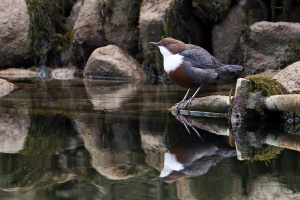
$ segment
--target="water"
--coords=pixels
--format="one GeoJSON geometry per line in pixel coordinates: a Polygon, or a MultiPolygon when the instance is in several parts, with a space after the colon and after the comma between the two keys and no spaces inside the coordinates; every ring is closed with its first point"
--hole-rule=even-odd
{"type": "MultiPolygon", "coordinates": [[[[271,129],[260,128],[253,125],[247,129],[246,142],[240,142],[242,137],[235,137],[227,121],[220,119],[186,118],[188,122],[198,128],[201,138],[189,126],[190,135],[182,123],[167,110],[184,96],[185,90],[175,85],[150,85],[139,83],[125,83],[106,81],[85,81],[76,79],[71,81],[54,80],[45,82],[25,80],[14,81],[18,88],[0,99],[0,199],[141,199],[300,199],[299,151],[272,147],[272,151],[276,156],[265,161],[240,160],[251,154],[258,154],[257,149],[270,149],[269,145],[258,143],[271,137],[280,138],[284,137],[274,122],[268,125],[271,129]]],[[[217,87],[213,86],[201,90],[200,95],[227,94],[234,85],[230,84],[217,87]]],[[[299,135],[291,135],[295,142],[299,135]]],[[[297,142],[291,149],[297,149],[297,142]]]]}

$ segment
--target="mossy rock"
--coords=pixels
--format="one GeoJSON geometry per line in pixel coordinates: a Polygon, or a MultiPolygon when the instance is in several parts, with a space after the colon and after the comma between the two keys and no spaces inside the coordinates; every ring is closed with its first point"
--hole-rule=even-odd
{"type": "Polygon", "coordinates": [[[288,90],[280,83],[275,80],[274,79],[263,76],[255,75],[251,75],[253,76],[249,76],[245,78],[250,81],[251,92],[262,92],[262,95],[265,96],[278,95],[285,94],[289,94],[288,90]]]}

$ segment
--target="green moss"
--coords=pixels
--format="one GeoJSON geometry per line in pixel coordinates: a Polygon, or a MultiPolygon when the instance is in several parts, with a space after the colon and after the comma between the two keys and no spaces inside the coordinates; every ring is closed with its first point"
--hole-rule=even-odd
{"type": "Polygon", "coordinates": [[[51,51],[58,53],[70,47],[71,43],[70,37],[74,35],[67,31],[67,29],[64,23],[65,21],[66,10],[65,12],[66,5],[70,3],[70,1],[50,0],[25,0],[28,8],[30,19],[30,29],[29,36],[31,40],[34,52],[35,65],[39,66],[40,65],[45,64],[46,57],[49,52],[49,47],[51,47],[51,51]]]}
{"type": "Polygon", "coordinates": [[[274,158],[281,153],[281,152],[284,148],[277,147],[273,146],[268,146],[268,147],[261,149],[257,149],[252,157],[248,158],[248,160],[253,161],[261,161],[270,162],[270,160],[274,158]]]}
{"type": "Polygon", "coordinates": [[[261,93],[265,96],[277,95],[284,94],[289,94],[288,90],[280,83],[275,80],[271,78],[265,77],[266,76],[252,75],[254,76],[249,76],[245,78],[250,81],[251,87],[251,92],[263,92],[261,93]]]}

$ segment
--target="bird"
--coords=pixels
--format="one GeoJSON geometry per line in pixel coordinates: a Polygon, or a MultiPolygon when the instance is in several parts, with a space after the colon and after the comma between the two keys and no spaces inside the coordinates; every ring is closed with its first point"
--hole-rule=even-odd
{"type": "Polygon", "coordinates": [[[158,42],[149,42],[150,44],[158,47],[163,57],[163,63],[164,69],[170,79],[179,85],[188,89],[184,97],[181,101],[176,104],[177,110],[181,103],[184,103],[184,108],[186,108],[195,97],[201,88],[203,84],[208,83],[212,83],[217,82],[218,79],[224,77],[224,78],[232,76],[237,74],[241,71],[243,71],[243,66],[237,65],[228,65],[224,64],[217,59],[213,56],[207,51],[201,47],[196,45],[190,44],[186,44],[183,42],[170,37],[168,37],[163,39],[158,42]],[[194,94],[189,98],[191,99],[186,100],[191,88],[197,88],[194,94]]]}

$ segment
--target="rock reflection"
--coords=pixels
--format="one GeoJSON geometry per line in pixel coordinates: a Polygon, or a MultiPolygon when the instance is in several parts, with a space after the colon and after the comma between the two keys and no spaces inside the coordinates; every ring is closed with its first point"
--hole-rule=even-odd
{"type": "Polygon", "coordinates": [[[110,110],[118,108],[127,100],[132,96],[134,92],[136,92],[139,87],[141,83],[137,82],[133,83],[129,82],[114,81],[94,80],[84,80],[85,88],[90,99],[93,105],[95,110],[110,110]]]}
{"type": "Polygon", "coordinates": [[[218,135],[229,136],[228,140],[231,146],[236,146],[237,156],[238,160],[264,161],[268,161],[281,153],[284,148],[300,151],[300,140],[299,123],[295,121],[290,122],[282,119],[274,119],[271,121],[266,120],[262,122],[252,121],[242,121],[238,123],[233,123],[232,128],[230,127],[229,122],[225,119],[200,118],[188,116],[188,117],[182,115],[174,116],[182,123],[191,127],[195,127],[218,135]]]}
{"type": "Polygon", "coordinates": [[[118,121],[111,115],[106,115],[104,112],[102,115],[84,114],[79,115],[75,121],[76,128],[82,137],[86,148],[89,152],[92,158],[91,162],[93,167],[101,174],[108,178],[108,179],[117,180],[127,179],[131,177],[137,176],[140,171],[144,168],[142,164],[144,159],[143,154],[140,150],[140,137],[138,127],[138,123],[137,119],[131,119],[126,116],[118,116],[118,121]]]}
{"type": "Polygon", "coordinates": [[[89,165],[87,153],[81,148],[82,144],[82,139],[78,136],[73,128],[70,120],[65,117],[57,115],[36,115],[30,114],[30,125],[28,129],[28,135],[26,138],[23,149],[17,154],[11,154],[5,153],[0,155],[1,164],[0,169],[0,188],[5,191],[25,191],[34,189],[34,191],[53,187],[59,183],[61,184],[78,178],[82,179],[86,179],[88,175],[85,170],[89,165]]]}
{"type": "MultiPolygon", "coordinates": [[[[267,162],[253,162],[246,160],[240,161],[235,158],[235,147],[242,158],[249,158],[258,148],[262,149],[266,146],[275,146],[297,150],[299,144],[297,126],[296,120],[292,123],[252,124],[242,127],[238,126],[231,129],[226,119],[186,118],[184,122],[198,129],[200,137],[190,129],[191,134],[165,109],[172,105],[175,97],[180,99],[181,95],[175,87],[158,85],[140,87],[121,85],[117,88],[132,87],[132,93],[113,97],[122,99],[120,103],[107,105],[109,109],[95,108],[85,90],[81,81],[72,82],[64,81],[37,82],[34,87],[26,82],[17,90],[1,98],[0,128],[7,142],[8,135],[13,134],[13,139],[20,137],[17,143],[4,147],[0,153],[0,197],[5,199],[139,199],[256,199],[260,197],[264,199],[288,197],[297,199],[300,195],[299,152],[283,149],[277,157],[267,162]],[[288,131],[289,135],[281,134],[288,131]],[[239,131],[240,137],[235,136],[239,131]]],[[[99,85],[90,84],[87,90],[96,91],[99,85]]]]}
{"type": "Polygon", "coordinates": [[[30,121],[29,117],[28,112],[25,108],[23,109],[6,109],[1,108],[2,112],[0,114],[0,152],[3,153],[18,153],[19,151],[23,149],[26,138],[28,134],[28,132],[30,121]]]}

